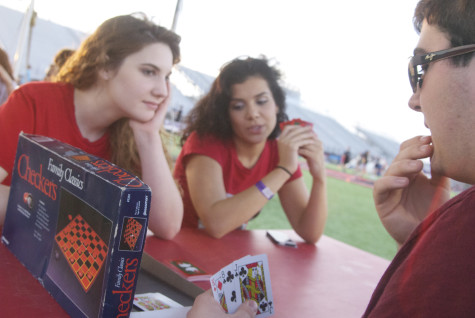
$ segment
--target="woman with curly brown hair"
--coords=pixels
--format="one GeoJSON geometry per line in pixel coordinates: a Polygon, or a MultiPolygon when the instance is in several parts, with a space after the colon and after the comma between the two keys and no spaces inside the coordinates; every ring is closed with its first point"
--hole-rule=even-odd
{"type": "Polygon", "coordinates": [[[311,127],[293,125],[287,126],[281,131],[280,124],[288,119],[285,110],[285,94],[279,83],[281,73],[264,58],[238,58],[225,65],[214,82],[208,94],[201,99],[188,115],[183,147],[175,166],[174,176],[183,189],[185,209],[183,227],[203,227],[208,234],[218,238],[241,226],[258,214],[274,193],[278,193],[284,211],[292,227],[306,242],[315,243],[322,235],[327,216],[326,184],[323,145],[311,127]],[[305,159],[311,176],[312,187],[309,193],[303,179],[299,164],[299,155],[305,159]]]}
{"type": "Polygon", "coordinates": [[[183,213],[183,206],[179,192],[171,175],[169,163],[160,133],[170,97],[169,77],[173,67],[180,59],[179,36],[172,32],[149,21],[142,15],[124,15],[107,20],[95,31],[67,61],[58,75],[56,83],[42,82],[28,83],[13,92],[9,99],[0,109],[0,133],[2,144],[0,159],[0,224],[3,223],[18,135],[20,131],[52,137],[82,149],[87,152],[107,159],[141,177],[153,190],[149,221],[149,227],[159,237],[170,239],[180,230],[183,213]]]}

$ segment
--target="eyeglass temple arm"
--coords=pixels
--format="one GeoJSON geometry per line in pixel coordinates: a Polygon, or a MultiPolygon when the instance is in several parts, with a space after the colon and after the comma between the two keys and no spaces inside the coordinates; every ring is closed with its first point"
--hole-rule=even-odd
{"type": "Polygon", "coordinates": [[[471,44],[473,45],[468,45],[460,47],[457,47],[430,53],[419,55],[415,55],[412,59],[412,63],[414,66],[427,64],[437,60],[448,58],[465,54],[471,52],[475,51],[475,44],[471,44]]]}

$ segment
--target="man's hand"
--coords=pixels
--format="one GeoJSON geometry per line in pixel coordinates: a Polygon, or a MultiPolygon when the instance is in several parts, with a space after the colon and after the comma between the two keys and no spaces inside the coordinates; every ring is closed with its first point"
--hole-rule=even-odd
{"type": "Polygon", "coordinates": [[[432,156],[433,150],[430,136],[411,138],[401,144],[400,151],[387,170],[384,176],[376,181],[373,190],[373,194],[375,205],[382,223],[386,229],[399,245],[403,244],[415,228],[428,214],[438,208],[450,198],[450,186],[448,178],[433,173],[430,179],[422,173],[423,163],[420,159],[432,156]]]}
{"type": "Polygon", "coordinates": [[[197,296],[195,300],[194,304],[191,309],[187,314],[187,318],[251,318],[256,316],[257,310],[257,303],[252,300],[248,300],[240,306],[234,314],[226,314],[214,298],[211,289],[197,296]]]}

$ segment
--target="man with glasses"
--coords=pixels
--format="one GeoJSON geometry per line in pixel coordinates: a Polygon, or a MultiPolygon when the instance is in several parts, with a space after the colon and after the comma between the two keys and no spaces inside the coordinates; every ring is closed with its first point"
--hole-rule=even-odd
{"type": "Polygon", "coordinates": [[[376,182],[373,191],[376,208],[384,226],[397,243],[400,249],[375,290],[364,317],[475,317],[475,186],[450,199],[449,178],[473,185],[475,178],[475,0],[421,0],[417,5],[414,17],[414,25],[421,36],[409,64],[409,78],[413,93],[409,101],[410,108],[423,113],[426,126],[431,130],[431,136],[416,137],[406,141],[400,146],[400,151],[383,177],[376,182]],[[426,177],[422,172],[422,158],[431,158],[431,177],[426,177]]]}
{"type": "MultiPolygon", "coordinates": [[[[415,137],[403,143],[398,154],[383,177],[376,181],[373,192],[376,207],[383,224],[400,247],[399,251],[378,284],[363,317],[475,317],[475,186],[451,199],[449,178],[475,185],[475,0],[421,0],[417,5],[414,17],[414,24],[421,37],[409,64],[409,79],[414,93],[409,101],[410,108],[424,114],[425,124],[431,131],[431,136],[415,137]],[[431,158],[431,177],[426,177],[422,172],[422,158],[431,158]]],[[[235,315],[225,315],[209,291],[198,297],[188,317],[254,317],[255,309],[248,303],[241,306],[235,315]]]]}

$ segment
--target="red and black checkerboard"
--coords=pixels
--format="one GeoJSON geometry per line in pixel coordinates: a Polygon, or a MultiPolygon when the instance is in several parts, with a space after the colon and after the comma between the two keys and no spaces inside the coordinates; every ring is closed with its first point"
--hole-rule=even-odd
{"type": "Polygon", "coordinates": [[[140,234],[143,225],[136,220],[132,218],[129,218],[127,222],[125,231],[123,236],[125,241],[132,251],[134,249],[140,234]]]}
{"type": "Polygon", "coordinates": [[[108,249],[107,245],[97,234],[83,218],[78,214],[64,229],[57,234],[55,238],[57,243],[84,290],[88,292],[103,265],[106,258],[108,249]]]}

